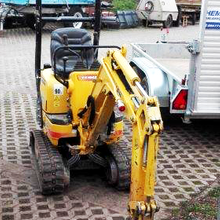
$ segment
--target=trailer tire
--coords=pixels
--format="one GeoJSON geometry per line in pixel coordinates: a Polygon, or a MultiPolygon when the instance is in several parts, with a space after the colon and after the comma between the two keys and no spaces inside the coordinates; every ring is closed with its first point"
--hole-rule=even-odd
{"type": "MultiPolygon", "coordinates": [[[[80,17],[84,17],[84,14],[81,8],[82,7],[76,6],[78,7],[71,7],[69,12],[68,14],[69,16],[80,17]]],[[[83,24],[83,22],[66,22],[65,21],[64,26],[67,27],[82,28],[83,24]]]]}
{"type": "Polygon", "coordinates": [[[172,27],[173,23],[173,18],[171,14],[167,17],[166,21],[163,22],[163,26],[164,28],[168,28],[172,27]]]}

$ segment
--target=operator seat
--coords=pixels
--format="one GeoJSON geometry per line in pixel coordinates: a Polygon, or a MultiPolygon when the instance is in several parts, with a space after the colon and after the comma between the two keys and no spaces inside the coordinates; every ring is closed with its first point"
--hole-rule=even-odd
{"type": "Polygon", "coordinates": [[[51,62],[53,70],[57,69],[56,70],[56,74],[57,74],[66,78],[68,78],[70,73],[74,71],[74,68],[78,62],[83,63],[85,69],[85,67],[89,70],[94,61],[94,51],[91,47],[91,49],[82,49],[84,50],[79,49],[77,50],[73,49],[67,50],[69,49],[60,49],[56,54],[56,68],[53,67],[55,67],[54,58],[54,54],[56,50],[60,47],[64,46],[85,45],[92,45],[91,41],[91,37],[87,30],[82,29],[66,28],[61,28],[52,32],[51,37],[51,47],[50,45],[51,53],[51,62]],[[66,70],[64,74],[64,63],[63,58],[65,57],[69,59],[66,62],[66,70]],[[77,53],[74,53],[69,50],[71,50],[77,53]]]}

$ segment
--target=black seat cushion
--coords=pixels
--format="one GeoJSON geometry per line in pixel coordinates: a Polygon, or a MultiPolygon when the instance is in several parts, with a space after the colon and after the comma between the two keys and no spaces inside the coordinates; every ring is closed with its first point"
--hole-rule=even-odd
{"type": "MultiPolygon", "coordinates": [[[[93,49],[74,50],[60,49],[56,54],[56,74],[58,74],[67,78],[71,72],[73,72],[74,68],[77,63],[78,62],[82,62],[88,70],[91,66],[94,61],[94,53],[93,49]],[[66,76],[64,73],[64,66],[63,57],[67,57],[69,59],[66,63],[66,76]],[[74,51],[76,53],[74,53],[70,51],[74,51]]],[[[65,28],[61,28],[52,32],[51,37],[51,61],[53,69],[55,70],[54,65],[54,53],[56,49],[62,46],[87,45],[91,45],[91,37],[89,33],[85,30],[83,29],[65,28]]]]}

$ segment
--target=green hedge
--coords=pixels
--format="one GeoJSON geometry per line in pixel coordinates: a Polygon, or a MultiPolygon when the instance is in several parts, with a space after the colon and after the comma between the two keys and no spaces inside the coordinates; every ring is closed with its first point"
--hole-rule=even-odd
{"type": "Polygon", "coordinates": [[[112,1],[114,8],[115,11],[120,10],[135,10],[136,8],[136,0],[114,0],[112,1]]]}

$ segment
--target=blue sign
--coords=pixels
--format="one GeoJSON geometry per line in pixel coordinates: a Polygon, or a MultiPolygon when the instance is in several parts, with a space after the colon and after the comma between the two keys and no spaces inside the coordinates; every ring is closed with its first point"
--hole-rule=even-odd
{"type": "Polygon", "coordinates": [[[204,28],[209,29],[220,29],[220,11],[218,10],[209,10],[207,11],[206,22],[206,27],[204,28]]]}
{"type": "Polygon", "coordinates": [[[216,23],[218,22],[206,22],[206,29],[220,29],[220,22],[216,23]]]}

